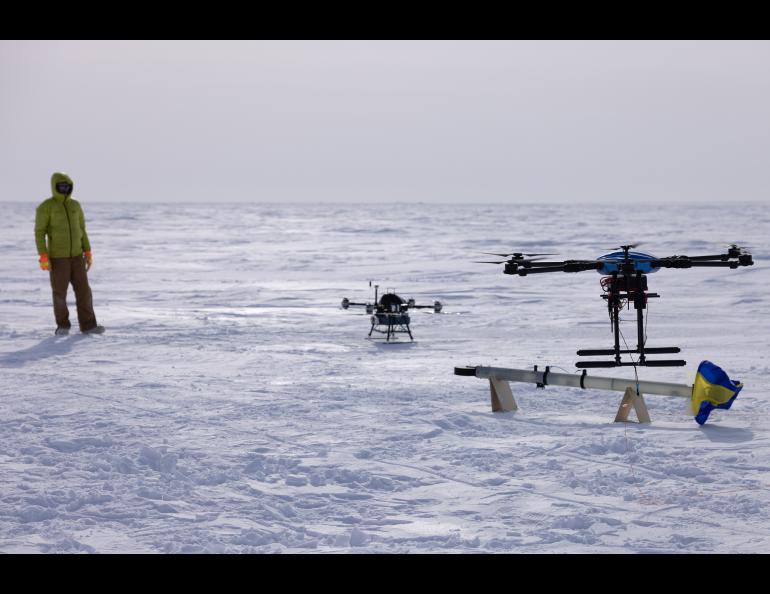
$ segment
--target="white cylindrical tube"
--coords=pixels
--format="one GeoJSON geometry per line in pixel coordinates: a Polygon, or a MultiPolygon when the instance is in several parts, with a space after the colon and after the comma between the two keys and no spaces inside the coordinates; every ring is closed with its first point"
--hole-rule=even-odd
{"type": "MultiPolygon", "coordinates": [[[[659,394],[691,398],[692,392],[692,385],[640,380],[638,383],[635,379],[614,378],[586,375],[582,381],[585,388],[609,390],[623,392],[629,387],[640,392],[644,394],[659,394]]],[[[476,377],[488,379],[495,378],[510,381],[530,383],[543,383],[581,388],[581,375],[564,373],[548,372],[545,383],[543,379],[545,371],[522,370],[516,369],[478,366],[474,369],[476,377]]]]}

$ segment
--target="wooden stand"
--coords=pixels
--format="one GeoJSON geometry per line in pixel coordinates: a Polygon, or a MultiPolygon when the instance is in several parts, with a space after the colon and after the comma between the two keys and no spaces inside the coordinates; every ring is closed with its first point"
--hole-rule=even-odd
{"type": "Polygon", "coordinates": [[[628,416],[632,408],[635,410],[638,423],[650,423],[651,421],[646,404],[641,393],[637,394],[635,389],[628,387],[626,389],[614,422],[634,422],[628,420],[628,416]]]}
{"type": "Polygon", "coordinates": [[[634,409],[639,423],[651,423],[650,416],[642,394],[658,394],[691,399],[693,386],[686,384],[679,384],[633,379],[627,379],[608,377],[588,376],[585,370],[582,375],[551,372],[548,366],[544,371],[478,366],[455,367],[455,375],[476,377],[489,380],[492,411],[497,412],[509,412],[518,410],[518,406],[513,396],[509,382],[533,383],[541,387],[553,385],[585,389],[607,390],[625,392],[614,422],[627,422],[630,411],[634,409]]]}
{"type": "Polygon", "coordinates": [[[509,384],[507,381],[489,377],[492,411],[495,412],[508,412],[518,410],[517,404],[514,398],[509,384]]]}

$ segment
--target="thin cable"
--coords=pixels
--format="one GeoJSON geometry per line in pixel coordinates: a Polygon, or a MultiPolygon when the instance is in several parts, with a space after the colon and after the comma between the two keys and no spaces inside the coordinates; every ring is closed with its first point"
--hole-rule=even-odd
{"type": "MultiPolygon", "coordinates": [[[[637,365],[631,353],[629,351],[629,357],[631,360],[633,365],[636,381],[636,392],[639,396],[639,380],[637,370],[637,365]]],[[[631,351],[622,332],[620,329],[618,323],[618,330],[621,337],[626,347],[626,350],[631,351]]]]}
{"type": "MultiPolygon", "coordinates": [[[[631,474],[641,502],[644,500],[644,495],[641,491],[633,464],[630,460],[628,462],[631,474]]],[[[637,397],[640,396],[639,381],[637,370],[637,365],[631,353],[629,353],[629,357],[631,360],[633,365],[636,381],[636,391],[637,397]]],[[[624,421],[624,435],[626,443],[626,453],[630,456],[630,443],[627,431],[628,421],[624,421]]],[[[626,350],[630,350],[623,334],[618,327],[619,333],[626,347],[626,350]]]]}

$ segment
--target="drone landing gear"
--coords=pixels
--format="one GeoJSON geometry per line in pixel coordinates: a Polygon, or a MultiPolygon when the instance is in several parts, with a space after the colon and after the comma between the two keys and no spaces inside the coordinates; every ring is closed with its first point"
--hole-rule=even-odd
{"type": "Polygon", "coordinates": [[[393,339],[397,333],[407,333],[412,342],[413,338],[409,325],[410,321],[409,316],[403,313],[394,314],[387,313],[383,314],[374,314],[371,319],[372,325],[368,336],[371,337],[373,332],[377,332],[386,335],[386,342],[390,342],[392,337],[393,339]],[[381,329],[383,326],[385,329],[381,329]]]}
{"type": "Polygon", "coordinates": [[[603,281],[603,285],[608,292],[601,297],[607,300],[614,337],[614,349],[586,349],[577,351],[577,356],[614,355],[614,361],[583,361],[575,363],[577,368],[603,368],[625,366],[685,366],[687,361],[674,359],[666,360],[647,360],[646,354],[664,354],[681,352],[679,347],[659,347],[649,348],[645,347],[644,311],[648,298],[659,298],[657,293],[647,293],[647,278],[641,272],[637,272],[635,276],[614,274],[603,281]],[[637,313],[637,348],[621,350],[620,345],[619,313],[624,303],[633,303],[637,313]],[[621,354],[639,354],[637,362],[629,361],[621,361],[621,354]]]}

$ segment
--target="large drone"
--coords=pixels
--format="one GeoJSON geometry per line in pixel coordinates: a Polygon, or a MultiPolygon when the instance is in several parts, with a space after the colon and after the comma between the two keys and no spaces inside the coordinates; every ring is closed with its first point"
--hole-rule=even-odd
{"type": "MultiPolygon", "coordinates": [[[[410,340],[413,340],[410,325],[409,309],[432,309],[436,313],[440,313],[443,307],[441,302],[436,300],[433,305],[417,305],[412,298],[405,300],[391,290],[386,290],[378,300],[378,293],[379,285],[374,285],[374,302],[360,303],[352,302],[346,297],[342,299],[341,307],[346,310],[351,306],[362,306],[366,308],[366,313],[371,315],[371,328],[367,336],[371,337],[374,331],[386,335],[386,343],[398,333],[408,333],[410,340]]],[[[369,285],[373,286],[370,280],[369,285]]]]}
{"type": "Polygon", "coordinates": [[[733,269],[754,264],[752,255],[744,248],[731,244],[725,254],[694,256],[679,255],[658,258],[650,254],[631,250],[639,244],[619,246],[618,250],[592,260],[545,261],[541,256],[554,255],[545,253],[536,254],[532,253],[489,254],[509,259],[481,263],[504,264],[504,274],[526,276],[530,274],[553,272],[576,272],[595,270],[602,275],[601,284],[604,294],[600,296],[606,300],[614,336],[614,349],[589,349],[576,351],[578,356],[615,355],[612,361],[583,361],[575,363],[577,368],[593,368],[637,365],[648,366],[686,366],[685,360],[648,360],[646,354],[664,354],[681,352],[679,347],[646,347],[644,312],[649,298],[659,298],[657,293],[648,293],[647,275],[664,268],[722,267],[733,269]],[[620,350],[620,310],[625,306],[630,307],[632,302],[637,314],[637,348],[620,350]],[[621,354],[638,354],[638,361],[621,361],[621,354]]]}

